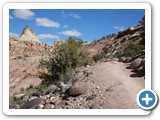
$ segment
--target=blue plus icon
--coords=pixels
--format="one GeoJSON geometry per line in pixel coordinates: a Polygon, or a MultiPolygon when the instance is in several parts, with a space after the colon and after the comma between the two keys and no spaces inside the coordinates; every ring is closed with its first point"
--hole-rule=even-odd
{"type": "MultiPolygon", "coordinates": [[[[146,94],[145,98],[142,98],[142,101],[145,101],[145,104],[148,105],[149,105],[149,101],[153,101],[153,98],[151,98],[150,99],[149,94],[146,93],[146,94]]],[[[154,96],[153,95],[153,97],[154,97],[154,96]]]]}
{"type": "Polygon", "coordinates": [[[138,93],[137,98],[137,100],[138,104],[141,108],[145,110],[149,110],[153,108],[153,106],[154,108],[157,103],[157,95],[154,91],[150,90],[142,90],[138,93]]]}

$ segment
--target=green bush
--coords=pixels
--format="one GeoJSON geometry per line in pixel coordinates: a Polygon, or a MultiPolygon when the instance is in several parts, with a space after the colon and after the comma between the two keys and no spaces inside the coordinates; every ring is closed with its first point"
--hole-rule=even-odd
{"type": "Polygon", "coordinates": [[[103,53],[107,54],[109,52],[109,48],[105,46],[102,50],[103,52],[103,53]]]}
{"type": "Polygon", "coordinates": [[[96,62],[106,57],[106,55],[102,53],[101,54],[97,54],[92,57],[95,62],[96,62]]]}
{"type": "MultiPolygon", "coordinates": [[[[42,84],[45,85],[49,85],[54,83],[55,85],[58,81],[62,80],[63,81],[67,79],[66,74],[67,72],[70,73],[72,69],[76,68],[77,67],[89,65],[92,63],[92,60],[88,53],[87,53],[84,51],[80,50],[80,48],[82,45],[83,41],[80,39],[73,37],[69,37],[69,39],[64,43],[59,46],[53,51],[51,59],[47,60],[41,60],[39,66],[39,76],[42,80],[43,78],[42,84]]],[[[68,74],[67,76],[69,76],[68,74]]]]}
{"type": "Polygon", "coordinates": [[[129,57],[133,57],[140,53],[144,48],[144,45],[134,44],[136,43],[131,43],[125,48],[124,52],[124,56],[129,57]]]}

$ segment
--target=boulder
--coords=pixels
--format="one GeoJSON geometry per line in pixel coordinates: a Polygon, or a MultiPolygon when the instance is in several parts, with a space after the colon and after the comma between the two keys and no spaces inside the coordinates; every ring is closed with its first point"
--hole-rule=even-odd
{"type": "Polygon", "coordinates": [[[37,99],[32,99],[32,100],[27,102],[23,105],[19,108],[21,109],[29,109],[33,108],[38,105],[42,103],[43,101],[43,99],[41,98],[35,98],[37,99]]]}
{"type": "Polygon", "coordinates": [[[131,62],[132,58],[130,57],[126,57],[126,61],[125,59],[124,63],[128,63],[131,62]]]}
{"type": "Polygon", "coordinates": [[[89,89],[89,85],[87,83],[83,82],[77,82],[73,83],[73,85],[67,90],[67,94],[70,96],[74,96],[72,97],[76,96],[86,93],[89,89]]]}
{"type": "Polygon", "coordinates": [[[134,60],[133,60],[130,65],[130,68],[135,70],[139,70],[138,69],[141,65],[143,59],[142,58],[138,58],[134,60]]]}
{"type": "Polygon", "coordinates": [[[145,59],[143,59],[140,67],[139,67],[138,71],[141,75],[145,75],[145,59]]]}
{"type": "Polygon", "coordinates": [[[51,84],[45,92],[46,95],[52,92],[53,93],[57,90],[57,86],[53,84],[52,85],[51,84]]]}
{"type": "Polygon", "coordinates": [[[126,58],[127,57],[121,57],[121,59],[120,57],[118,61],[121,62],[125,62],[126,58]]]}

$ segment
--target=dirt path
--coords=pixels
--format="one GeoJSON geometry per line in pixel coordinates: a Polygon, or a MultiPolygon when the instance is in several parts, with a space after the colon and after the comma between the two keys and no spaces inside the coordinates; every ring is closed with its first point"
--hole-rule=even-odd
{"type": "Polygon", "coordinates": [[[126,69],[127,65],[127,64],[122,63],[118,62],[102,62],[104,63],[99,63],[94,66],[89,67],[89,70],[93,72],[93,76],[90,78],[92,86],[93,87],[91,92],[97,95],[97,96],[94,100],[93,98],[93,103],[97,105],[101,108],[105,108],[122,109],[134,109],[139,108],[136,101],[136,97],[138,92],[145,87],[145,82],[144,77],[136,77],[136,74],[133,78],[129,76],[133,76],[134,72],[133,73],[130,69],[126,69]]]}

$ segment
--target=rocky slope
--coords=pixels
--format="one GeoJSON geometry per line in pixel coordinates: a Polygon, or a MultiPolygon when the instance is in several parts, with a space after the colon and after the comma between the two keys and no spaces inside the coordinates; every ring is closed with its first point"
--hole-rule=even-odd
{"type": "Polygon", "coordinates": [[[19,58],[39,56],[43,54],[45,54],[52,50],[52,46],[48,45],[49,44],[44,44],[40,42],[35,34],[29,26],[26,26],[23,30],[22,35],[21,33],[20,37],[10,36],[9,39],[9,45],[10,59],[15,59],[19,58]]]}
{"type": "Polygon", "coordinates": [[[10,104],[10,108],[25,109],[138,109],[139,107],[136,101],[136,96],[139,91],[144,88],[145,83],[144,81],[144,77],[138,73],[134,73],[131,69],[125,69],[130,65],[115,61],[110,61],[108,62],[99,62],[94,65],[86,67],[78,68],[73,71],[72,76],[68,83],[60,82],[57,86],[53,84],[48,87],[48,89],[41,93],[37,88],[29,88],[25,90],[20,94],[16,94],[13,99],[14,99],[15,103],[10,104]]]}
{"type": "Polygon", "coordinates": [[[143,50],[135,56],[130,57],[124,56],[124,52],[129,44],[132,43],[136,44],[136,45],[142,41],[140,34],[141,25],[137,25],[139,26],[132,27],[121,32],[115,36],[110,38],[106,38],[96,42],[97,43],[87,43],[83,44],[83,49],[86,49],[92,56],[98,54],[104,54],[104,47],[106,51],[105,54],[106,57],[94,63],[90,66],[83,67],[74,69],[67,83],[60,82],[56,85],[52,84],[45,90],[40,90],[37,86],[41,83],[41,79],[38,77],[38,73],[37,68],[40,60],[42,56],[47,59],[51,50],[55,48],[59,45],[63,43],[60,39],[54,42],[54,47],[44,44],[40,43],[36,36],[31,29],[27,26],[23,31],[21,37],[10,37],[10,103],[9,109],[137,109],[139,108],[136,102],[136,96],[139,91],[145,87],[145,82],[144,78],[145,74],[145,50],[143,50]]]}
{"type": "Polygon", "coordinates": [[[93,42],[89,44],[85,45],[84,44],[84,49],[85,49],[92,55],[98,54],[103,52],[102,48],[103,49],[104,47],[107,51],[107,53],[108,57],[112,57],[117,54],[121,54],[122,56],[124,53],[124,49],[125,51],[126,46],[128,46],[128,44],[132,43],[137,44],[141,42],[142,41],[142,37],[140,35],[141,31],[140,31],[143,26],[141,25],[136,25],[138,26],[131,27],[125,30],[118,33],[117,35],[112,37],[99,40],[97,42],[93,42]]]}

